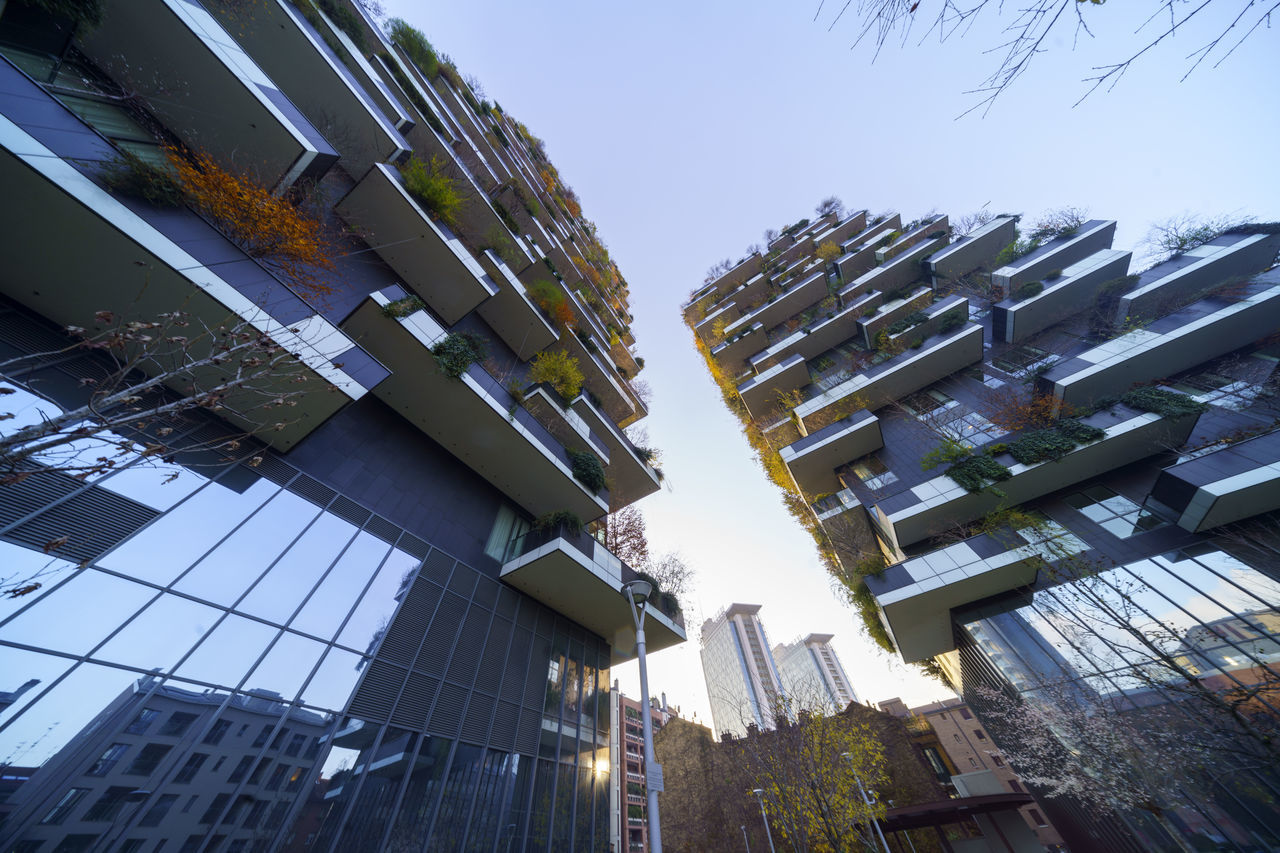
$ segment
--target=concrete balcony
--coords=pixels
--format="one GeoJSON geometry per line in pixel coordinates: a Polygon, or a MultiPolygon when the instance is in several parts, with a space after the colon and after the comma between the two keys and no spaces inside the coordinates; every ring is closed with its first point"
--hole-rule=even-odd
{"type": "Polygon", "coordinates": [[[877,265],[876,251],[880,243],[889,235],[901,228],[900,214],[895,214],[891,217],[868,227],[849,241],[845,248],[845,254],[838,258],[835,263],[842,278],[846,281],[853,281],[877,265]]]}
{"type": "Polygon", "coordinates": [[[850,215],[844,220],[826,225],[814,233],[814,241],[817,246],[829,241],[840,245],[866,229],[867,211],[863,210],[850,215]]]}
{"type": "Polygon", "coordinates": [[[736,288],[752,276],[758,274],[762,258],[760,254],[752,254],[741,260],[717,279],[705,285],[696,292],[687,305],[691,305],[706,298],[712,294],[719,296],[736,288]]]}
{"type": "Polygon", "coordinates": [[[642,417],[645,413],[641,404],[630,393],[595,338],[588,333],[589,346],[572,331],[562,336],[561,340],[569,354],[577,359],[584,378],[584,386],[601,400],[604,410],[615,423],[625,426],[642,417]]]}
{"type": "Polygon", "coordinates": [[[967,298],[956,294],[952,294],[921,309],[918,313],[923,315],[924,319],[918,324],[896,334],[889,332],[887,342],[890,348],[901,351],[908,349],[917,341],[923,341],[941,332],[944,323],[959,325],[969,316],[969,304],[967,298]]]}
{"type": "Polygon", "coordinates": [[[1044,389],[1060,400],[1074,406],[1084,406],[1095,400],[1125,392],[1135,384],[1173,375],[1231,351],[1280,328],[1280,272],[1274,270],[1258,275],[1252,284],[1241,287],[1245,297],[1236,302],[1216,297],[1207,298],[1152,323],[1053,365],[1038,381],[1044,389]]]}
{"type": "Polygon", "coordinates": [[[935,278],[954,278],[968,273],[993,260],[1003,248],[1016,239],[1016,217],[999,217],[966,236],[935,252],[924,262],[926,267],[935,278]]]}
{"type": "Polygon", "coordinates": [[[863,346],[869,349],[875,348],[877,339],[882,331],[887,331],[889,326],[914,314],[924,311],[931,304],[932,292],[928,285],[922,283],[909,289],[903,288],[903,296],[882,303],[873,314],[858,320],[863,346]]]}
{"type": "Polygon", "coordinates": [[[1199,532],[1242,520],[1280,508],[1280,431],[1247,440],[1169,467],[1161,472],[1152,491],[1152,497],[1178,516],[1178,525],[1192,532],[1199,532]]]}
{"type": "MultiPolygon", "coordinates": [[[[851,338],[858,330],[857,321],[869,306],[865,304],[856,304],[848,306],[831,317],[823,319],[804,329],[800,329],[774,344],[757,352],[749,358],[750,366],[758,372],[791,355],[799,355],[806,360],[812,359],[851,338]]],[[[763,338],[748,335],[749,346],[757,346],[763,342],[763,338]]],[[[721,363],[729,363],[727,359],[721,363]]]]}
{"type": "Polygon", "coordinates": [[[611,495],[615,506],[620,507],[626,506],[660,489],[661,481],[657,472],[648,461],[639,454],[635,446],[620,428],[583,394],[571,401],[572,408],[585,422],[594,435],[600,438],[608,454],[605,470],[611,485],[611,495]]]}
{"type": "Polygon", "coordinates": [[[342,219],[360,232],[373,249],[448,325],[452,325],[487,299],[499,292],[498,286],[455,234],[446,226],[433,220],[406,188],[398,171],[392,166],[377,163],[334,208],[342,219]]]}
{"type": "Polygon", "coordinates": [[[1142,274],[1137,286],[1120,298],[1115,318],[1147,318],[1159,314],[1161,306],[1193,298],[1222,283],[1257,273],[1271,265],[1280,251],[1280,234],[1241,234],[1221,235],[1209,243],[1195,248],[1142,274]]]}
{"type": "Polygon", "coordinates": [[[396,130],[403,135],[412,130],[416,124],[416,119],[402,100],[406,95],[402,92],[397,93],[393,75],[384,61],[378,56],[366,58],[343,30],[335,26],[321,10],[321,15],[325,21],[333,38],[344,47],[350,59],[349,70],[362,89],[396,130]]]}
{"type": "Polygon", "coordinates": [[[572,409],[554,389],[544,384],[538,384],[523,390],[522,404],[547,430],[565,448],[579,452],[590,452],[598,457],[607,472],[610,462],[610,455],[608,447],[581,415],[572,409]]]}
{"type": "Polygon", "coordinates": [[[365,300],[344,324],[344,329],[361,341],[394,371],[377,389],[378,396],[402,416],[507,495],[534,517],[565,509],[587,522],[600,517],[609,511],[608,492],[595,493],[576,479],[565,447],[478,364],[472,364],[456,379],[441,372],[430,349],[445,338],[448,332],[423,310],[398,320],[385,315],[383,309],[397,294],[383,291],[365,300]]]}
{"type": "MultiPolygon", "coordinates": [[[[320,34],[288,0],[268,0],[255,6],[251,17],[232,11],[230,6],[215,4],[211,7],[248,53],[255,57],[270,78],[325,137],[340,141],[340,163],[352,177],[361,175],[376,162],[393,162],[409,152],[409,144],[390,122],[356,77],[320,34]]],[[[336,30],[318,13],[330,39],[336,30]]]]}
{"type": "Polygon", "coordinates": [[[1132,252],[1104,249],[1062,269],[1058,278],[1043,281],[1043,290],[1038,294],[1019,301],[1009,297],[992,307],[993,338],[1011,343],[1026,340],[1066,317],[1092,308],[1104,287],[1126,275],[1132,252]]]}
{"type": "MultiPolygon", "coordinates": [[[[4,263],[0,267],[0,291],[60,325],[95,326],[94,314],[110,306],[120,315],[149,322],[176,309],[192,315],[194,325],[242,327],[268,335],[289,353],[299,370],[283,369],[254,382],[267,393],[276,391],[296,402],[280,428],[281,410],[260,408],[261,401],[230,398],[220,414],[276,449],[288,450],[349,402],[359,399],[387,375],[386,369],[279,280],[192,212],[124,204],[88,178],[94,164],[111,160],[117,153],[107,142],[5,61],[0,62],[0,184],[19,204],[0,205],[0,232],[5,235],[4,263]],[[19,99],[31,121],[30,132],[5,116],[19,99]],[[74,156],[79,167],[59,154],[74,156]]],[[[201,345],[193,342],[190,355],[201,357],[201,345]]]]}
{"type": "Polygon", "coordinates": [[[884,264],[915,246],[929,239],[928,235],[941,231],[943,235],[937,238],[943,247],[947,244],[950,232],[948,217],[944,215],[940,215],[905,232],[889,245],[876,250],[876,259],[878,263],[884,264]]]}
{"type": "Polygon", "coordinates": [[[560,338],[552,323],[531,299],[521,281],[493,251],[487,250],[478,257],[480,265],[498,286],[497,293],[480,303],[477,310],[481,316],[521,360],[527,361],[540,351],[550,346],[560,338]]]}
{"type": "Polygon", "coordinates": [[[725,335],[732,336],[743,329],[758,323],[769,329],[827,297],[828,291],[826,276],[824,270],[817,270],[797,284],[792,285],[778,296],[759,306],[725,327],[725,335]]]}
{"type": "Polygon", "coordinates": [[[971,522],[1002,506],[1017,505],[1142,459],[1185,442],[1197,419],[1196,415],[1170,420],[1151,413],[1140,413],[1118,404],[1110,410],[1101,411],[1081,420],[1106,431],[1103,438],[1069,452],[1060,459],[1024,465],[1006,454],[996,458],[1009,469],[1011,476],[998,484],[998,494],[989,489],[971,493],[943,474],[883,500],[870,509],[878,521],[877,528],[892,549],[899,550],[957,525],[971,522]]]}
{"type": "Polygon", "coordinates": [[[143,98],[154,114],[189,146],[205,151],[223,164],[251,168],[265,185],[284,189],[304,177],[320,177],[338,158],[338,154],[269,76],[199,4],[182,0],[108,0],[104,5],[101,25],[84,30],[81,46],[85,53],[126,89],[143,98]],[[182,80],[182,86],[172,86],[173,80],[182,80]]]}
{"type": "Polygon", "coordinates": [[[756,416],[763,414],[778,403],[779,394],[792,392],[810,383],[810,374],[804,358],[798,355],[793,355],[756,375],[737,387],[738,394],[751,413],[756,416]]]}
{"type": "Polygon", "coordinates": [[[981,359],[983,351],[983,331],[980,326],[969,324],[960,329],[928,339],[919,350],[908,350],[863,372],[796,407],[794,413],[807,430],[814,421],[829,416],[829,410],[848,405],[854,397],[867,408],[872,410],[919,390],[981,359]]]}
{"type": "Polygon", "coordinates": [[[883,447],[883,441],[879,420],[871,411],[862,410],[814,432],[794,443],[781,449],[780,455],[798,486],[807,496],[838,491],[841,486],[834,469],[883,447]]]}
{"type": "MultiPolygon", "coordinates": [[[[622,595],[624,564],[591,536],[562,526],[548,530],[532,530],[511,543],[499,575],[501,580],[538,600],[609,642],[612,648],[612,666],[636,659],[636,636],[629,600],[622,595]]],[[[658,607],[646,606],[645,628],[647,654],[683,643],[686,638],[682,617],[665,614],[658,607]]]]}
{"type": "Polygon", "coordinates": [[[1022,284],[1043,279],[1047,274],[1055,269],[1061,270],[1101,250],[1111,248],[1116,222],[1107,220],[1090,220],[1082,225],[1074,234],[1057,237],[1015,261],[994,271],[991,276],[992,283],[1005,289],[1006,294],[1011,293],[1022,284]]]}

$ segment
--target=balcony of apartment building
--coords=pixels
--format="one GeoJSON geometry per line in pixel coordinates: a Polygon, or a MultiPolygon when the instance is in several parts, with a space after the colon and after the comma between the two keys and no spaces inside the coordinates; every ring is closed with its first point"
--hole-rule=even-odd
{"type": "MultiPolygon", "coordinates": [[[[510,543],[499,575],[502,580],[577,622],[610,643],[612,650],[612,664],[617,664],[636,658],[636,639],[631,605],[622,592],[622,585],[635,574],[603,545],[579,527],[562,524],[550,528],[530,530],[510,543]]],[[[676,608],[664,612],[662,602],[652,602],[646,608],[645,634],[647,651],[651,653],[685,641],[684,619],[676,608]]]]}
{"type": "Polygon", "coordinates": [[[973,521],[1002,506],[1017,505],[1185,443],[1199,417],[1198,412],[1165,416],[1117,403],[1078,420],[1087,429],[1078,431],[1071,450],[1060,445],[1053,453],[1036,451],[1043,436],[1031,435],[1025,453],[1017,443],[1022,435],[1011,436],[997,451],[970,457],[983,462],[981,466],[958,462],[941,475],[913,483],[867,505],[873,522],[886,547],[896,552],[950,529],[973,521]],[[1014,452],[1036,461],[1019,462],[1014,452]],[[976,476],[965,474],[971,467],[976,476]]]}
{"type": "Polygon", "coordinates": [[[267,0],[253,8],[251,17],[244,9],[226,4],[214,4],[211,10],[261,66],[271,79],[325,137],[336,140],[341,147],[339,162],[352,177],[359,177],[375,163],[395,161],[409,152],[409,144],[388,119],[349,66],[361,68],[350,51],[337,40],[337,30],[318,8],[304,15],[307,4],[296,6],[286,0],[267,0]]]}
{"type": "Polygon", "coordinates": [[[348,225],[359,230],[376,254],[399,275],[406,286],[425,301],[448,325],[452,325],[499,291],[499,287],[450,227],[434,219],[422,202],[412,195],[398,169],[379,162],[371,168],[334,208],[348,225]]]}
{"type": "Polygon", "coordinates": [[[1086,406],[1094,401],[1122,393],[1135,384],[1171,376],[1238,348],[1241,344],[1261,338],[1280,327],[1280,273],[1272,269],[1246,282],[1229,282],[1224,289],[1122,335],[1054,363],[1037,381],[1042,389],[1070,406],[1086,406]]]}
{"type": "Polygon", "coordinates": [[[583,385],[600,400],[600,406],[617,425],[626,426],[643,417],[648,411],[616,369],[598,338],[590,330],[590,326],[580,324],[577,328],[562,336],[561,340],[569,354],[578,361],[579,368],[584,376],[583,385]]]}
{"type": "MultiPolygon", "coordinates": [[[[105,91],[100,97],[71,59],[58,66],[14,48],[4,52],[47,81],[48,92],[3,56],[0,63],[0,181],[24,206],[8,205],[0,216],[9,241],[2,286],[6,294],[62,325],[92,326],[94,315],[106,306],[120,307],[117,313],[152,320],[180,306],[197,322],[216,328],[231,322],[269,335],[295,358],[307,385],[296,385],[293,371],[282,368],[261,380],[297,401],[283,427],[262,431],[262,439],[278,449],[290,448],[349,401],[358,399],[387,375],[386,369],[308,303],[305,289],[287,281],[233,244],[213,224],[184,207],[163,207],[108,191],[104,174],[126,149],[139,157],[160,157],[154,137],[105,91]],[[109,139],[72,112],[73,107],[113,136],[109,139]],[[58,82],[61,74],[78,83],[73,95],[58,82]],[[35,206],[57,219],[33,219],[28,212],[35,206]],[[308,388],[331,388],[332,394],[295,394],[308,388]],[[74,235],[75,251],[66,251],[68,234],[74,235]],[[59,229],[48,229],[47,221],[59,221],[59,229]]],[[[279,420],[279,412],[249,406],[229,419],[250,430],[279,420]]]]}
{"type": "Polygon", "coordinates": [[[1110,220],[1089,220],[1073,231],[1055,237],[1012,262],[993,271],[991,275],[992,284],[1002,288],[1006,294],[1012,294],[1022,285],[1035,281],[1041,281],[1053,270],[1061,270],[1101,250],[1111,248],[1117,222],[1110,220]]]}
{"type": "Polygon", "coordinates": [[[599,437],[608,454],[605,471],[611,485],[611,496],[616,506],[626,506],[660,489],[662,476],[651,462],[652,451],[637,447],[626,434],[585,392],[574,399],[569,404],[577,415],[583,419],[592,433],[599,437]]]}
{"type": "Polygon", "coordinates": [[[1151,498],[1166,508],[1177,520],[1177,525],[1191,532],[1200,532],[1280,509],[1280,432],[1272,432],[1233,444],[1180,462],[1161,471],[1151,492],[1151,498]]]}
{"type": "Polygon", "coordinates": [[[1016,239],[1018,218],[1014,216],[1000,216],[933,253],[923,262],[925,267],[934,278],[935,286],[938,279],[951,279],[968,273],[995,256],[1005,247],[1016,239]]]}
{"type": "Polygon", "coordinates": [[[869,350],[877,346],[881,332],[887,332],[892,326],[918,314],[932,304],[933,292],[929,286],[923,282],[914,282],[894,291],[875,291],[882,294],[880,304],[864,309],[863,315],[858,321],[858,337],[862,346],[869,350]]]}
{"type": "Polygon", "coordinates": [[[1122,323],[1125,318],[1146,319],[1168,312],[1170,307],[1189,301],[1222,284],[1236,282],[1271,266],[1280,249],[1280,234],[1261,231],[1253,233],[1246,227],[1232,233],[1225,233],[1202,245],[1191,249],[1143,272],[1134,286],[1117,299],[1115,318],[1122,323]]]}
{"type": "Polygon", "coordinates": [[[328,13],[317,7],[318,19],[324,23],[324,29],[320,30],[326,43],[340,45],[343,50],[337,52],[360,88],[399,133],[406,134],[414,128],[417,122],[405,101],[403,92],[396,94],[394,77],[381,55],[393,47],[379,26],[357,2],[345,5],[350,21],[355,22],[359,33],[367,44],[374,42],[370,57],[365,55],[367,47],[357,44],[345,29],[336,25],[328,13]]]}
{"type": "Polygon", "coordinates": [[[877,265],[876,249],[892,241],[892,235],[901,228],[901,216],[895,213],[890,217],[868,225],[860,232],[849,239],[843,247],[843,253],[834,263],[843,281],[852,281],[873,268],[877,265]]]}
{"type": "Polygon", "coordinates": [[[150,110],[185,142],[207,152],[221,163],[251,163],[264,185],[286,188],[302,177],[319,178],[338,158],[338,153],[257,62],[249,57],[214,17],[200,5],[182,0],[108,0],[104,5],[101,25],[84,29],[76,42],[86,55],[132,95],[146,101],[150,110]],[[170,86],[174,79],[184,81],[181,87],[170,86]]]}
{"type": "Polygon", "coordinates": [[[871,411],[864,409],[815,431],[778,451],[780,456],[798,487],[807,495],[835,492],[841,488],[835,472],[840,466],[873,452],[884,445],[879,420],[871,411]]]}
{"type": "Polygon", "coordinates": [[[780,284],[764,298],[759,305],[746,311],[742,316],[725,326],[724,333],[728,338],[757,324],[770,328],[799,313],[825,298],[828,294],[828,282],[825,270],[819,267],[803,274],[800,278],[792,278],[780,284]]]}
{"type": "Polygon", "coordinates": [[[485,250],[475,257],[481,268],[497,286],[497,292],[479,304],[476,311],[504,342],[522,361],[526,361],[561,338],[553,321],[531,297],[522,282],[501,257],[491,250],[485,250]]]}
{"type": "Polygon", "coordinates": [[[854,236],[865,230],[867,226],[867,211],[863,210],[852,213],[843,220],[821,224],[814,232],[814,240],[815,248],[829,242],[841,245],[854,236]]]}
{"type": "Polygon", "coordinates": [[[694,305],[707,301],[714,301],[731,290],[735,289],[748,279],[759,273],[763,257],[756,252],[739,260],[717,278],[705,284],[694,292],[685,306],[686,314],[694,305]]]}
{"type": "MultiPolygon", "coordinates": [[[[609,511],[609,493],[592,489],[573,475],[573,463],[564,445],[478,363],[456,364],[457,378],[446,374],[433,356],[432,348],[445,341],[449,333],[425,310],[412,310],[404,316],[389,306],[406,295],[395,286],[366,298],[344,323],[344,329],[362,341],[395,372],[376,389],[381,399],[535,516],[566,509],[584,520],[596,519],[609,511]]],[[[603,457],[603,449],[592,444],[590,450],[603,457]]]]}
{"type": "Polygon", "coordinates": [[[928,251],[921,253],[918,248],[923,243],[937,244],[940,240],[941,245],[934,249],[944,247],[949,239],[950,229],[948,217],[944,214],[910,223],[904,227],[901,234],[889,243],[876,249],[875,256],[878,264],[887,265],[889,261],[912,250],[911,254],[916,255],[918,259],[928,251]]]}
{"type": "Polygon", "coordinates": [[[1109,249],[1102,249],[1072,264],[1047,272],[1044,280],[1024,283],[991,308],[993,340],[1011,343],[1027,340],[1070,316],[1092,310],[1105,289],[1112,287],[1127,274],[1132,252],[1109,249]]]}

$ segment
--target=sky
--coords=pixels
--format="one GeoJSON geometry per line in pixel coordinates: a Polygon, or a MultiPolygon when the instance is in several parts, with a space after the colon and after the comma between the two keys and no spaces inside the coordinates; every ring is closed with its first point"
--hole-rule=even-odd
{"type": "MultiPolygon", "coordinates": [[[[835,599],[809,536],[788,516],[705,370],[679,309],[713,262],[738,257],[766,231],[811,216],[819,199],[836,194],[850,209],[899,210],[907,221],[934,210],[956,217],[978,210],[1035,215],[1062,206],[1084,207],[1094,217],[1118,220],[1115,248],[1137,248],[1153,223],[1190,212],[1280,221],[1280,32],[1261,28],[1216,69],[1211,59],[1184,79],[1193,52],[1245,5],[1217,0],[1199,14],[1205,24],[1167,39],[1137,62],[1111,91],[1099,90],[1079,104],[1091,67],[1121,60],[1143,45],[1144,21],[1158,2],[1085,4],[1092,37],[1063,26],[1024,75],[987,110],[956,118],[978,100],[970,91],[990,73],[1005,22],[986,11],[963,37],[892,42],[879,53],[857,45],[853,6],[832,25],[841,3],[728,1],[631,3],[489,0],[436,4],[383,0],[386,11],[415,25],[508,112],[542,138],[563,179],[574,187],[630,285],[635,337],[654,396],[646,431],[660,451],[668,488],[642,501],[654,551],[679,551],[696,573],[695,589],[683,602],[691,642],[650,657],[649,688],[703,723],[711,724],[696,638],[699,625],[733,602],[762,604],[761,616],[772,644],[828,632],[860,699],[876,702],[899,695],[910,705],[950,696],[949,690],[896,662],[865,638],[855,612],[835,599]]],[[[639,695],[635,664],[613,670],[627,695],[639,695]]]]}

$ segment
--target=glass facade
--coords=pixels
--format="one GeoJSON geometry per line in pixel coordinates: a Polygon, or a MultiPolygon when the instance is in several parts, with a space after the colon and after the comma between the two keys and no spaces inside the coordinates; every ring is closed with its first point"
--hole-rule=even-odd
{"type": "Polygon", "coordinates": [[[1134,839],[1148,850],[1182,850],[1188,841],[1200,849],[1258,850],[1280,847],[1279,776],[1274,745],[1280,735],[1280,580],[1212,546],[1202,544],[1071,578],[1051,577],[1029,594],[955,613],[965,691],[1010,757],[1045,789],[1063,796],[1045,802],[1075,810],[1063,817],[1111,849],[1130,849],[1134,839]],[[1112,812],[1127,832],[1109,836],[1098,812],[1112,812]],[[1045,751],[1041,762],[1031,753],[1034,747],[1045,751]]]}

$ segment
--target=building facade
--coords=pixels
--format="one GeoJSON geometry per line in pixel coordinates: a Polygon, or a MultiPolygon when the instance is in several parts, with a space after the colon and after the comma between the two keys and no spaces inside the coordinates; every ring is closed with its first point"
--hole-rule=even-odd
{"type": "MultiPolygon", "coordinates": [[[[624,281],[535,136],[472,89],[407,25],[382,30],[351,1],[238,3],[153,0],[54,5],[13,0],[0,8],[0,484],[0,763],[7,769],[0,849],[19,851],[609,850],[610,666],[635,656],[633,621],[620,587],[635,574],[594,538],[607,514],[659,489],[660,474],[624,429],[644,416],[624,281]]],[[[684,639],[677,608],[648,614],[650,650],[684,639]]]]}
{"type": "Polygon", "coordinates": [[[775,726],[775,716],[786,697],[760,616],[761,605],[735,603],[703,624],[701,632],[701,658],[715,732],[719,735],[727,733],[738,737],[745,736],[750,725],[765,731],[775,726]]]}
{"type": "Polygon", "coordinates": [[[858,606],[874,639],[952,684],[1024,779],[1034,779],[1046,816],[1072,849],[1280,849],[1275,747],[1280,691],[1274,654],[1280,591],[1277,401],[1280,315],[1279,227],[1263,224],[1235,226],[1131,274],[1132,254],[1112,246],[1116,223],[1063,211],[1030,226],[1014,215],[979,217],[956,234],[947,216],[868,216],[865,211],[796,222],[765,248],[713,272],[684,309],[699,347],[796,518],[811,531],[829,570],[858,606]]]}
{"type": "MultiPolygon", "coordinates": [[[[643,705],[619,692],[615,683],[616,724],[613,729],[613,750],[616,757],[612,782],[616,802],[615,817],[614,849],[620,851],[648,851],[647,765],[643,742],[643,705]]],[[[660,700],[652,699],[648,710],[653,733],[679,714],[679,708],[667,708],[664,694],[660,700]]]]}
{"type": "Polygon", "coordinates": [[[787,644],[780,644],[771,651],[777,664],[781,682],[789,694],[804,704],[812,703],[827,713],[836,713],[858,700],[835,650],[830,646],[831,634],[811,634],[787,644]]]}

